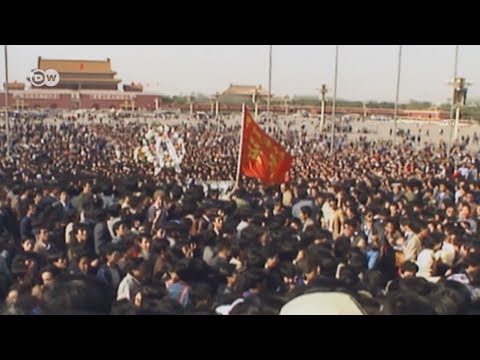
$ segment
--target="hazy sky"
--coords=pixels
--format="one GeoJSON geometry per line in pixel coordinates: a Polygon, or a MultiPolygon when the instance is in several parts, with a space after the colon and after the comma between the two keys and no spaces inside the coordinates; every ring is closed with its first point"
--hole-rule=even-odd
{"type": "MultiPolygon", "coordinates": [[[[166,94],[187,94],[194,92],[209,94],[224,90],[230,83],[241,84],[262,84],[266,89],[268,85],[268,45],[260,45],[104,45],[83,46],[76,45],[8,45],[9,65],[9,80],[25,81],[31,70],[36,67],[37,57],[69,59],[111,59],[113,68],[124,83],[137,82],[151,85],[144,90],[157,91],[166,94]]],[[[376,100],[393,101],[395,97],[398,45],[340,45],[337,97],[353,100],[376,100]]],[[[333,95],[335,45],[274,45],[273,50],[272,93],[276,95],[313,94],[324,82],[330,90],[327,96],[333,95]]],[[[400,101],[405,102],[411,99],[444,102],[451,96],[451,89],[447,83],[453,76],[455,45],[403,45],[400,93],[400,101]]],[[[469,91],[469,98],[480,98],[480,46],[466,45],[460,47],[458,73],[474,83],[469,91]]],[[[0,82],[5,80],[3,45],[0,58],[0,82]]]]}

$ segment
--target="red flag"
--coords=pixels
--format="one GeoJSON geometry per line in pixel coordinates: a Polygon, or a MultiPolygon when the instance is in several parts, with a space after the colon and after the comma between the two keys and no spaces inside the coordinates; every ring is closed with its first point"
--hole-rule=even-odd
{"type": "Polygon", "coordinates": [[[263,131],[259,125],[254,121],[247,109],[245,109],[242,150],[240,170],[246,176],[260,179],[264,184],[269,185],[279,184],[285,181],[288,172],[292,165],[293,159],[279,143],[263,131]]]}

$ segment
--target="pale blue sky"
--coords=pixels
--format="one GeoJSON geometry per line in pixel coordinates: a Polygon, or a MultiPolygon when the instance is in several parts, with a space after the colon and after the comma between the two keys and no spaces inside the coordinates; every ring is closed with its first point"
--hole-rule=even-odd
{"type": "MultiPolygon", "coordinates": [[[[113,69],[118,72],[118,77],[127,83],[134,81],[152,85],[145,90],[157,91],[168,95],[195,92],[210,94],[224,90],[230,83],[243,84],[262,84],[266,89],[268,85],[268,45],[262,45],[94,45],[90,46],[70,45],[9,45],[9,79],[24,81],[37,63],[37,57],[72,59],[102,59],[111,58],[113,69]]],[[[376,100],[393,101],[395,96],[398,45],[340,45],[337,97],[353,100],[376,100]]],[[[335,45],[274,45],[273,50],[272,92],[276,95],[314,94],[323,82],[331,90],[327,96],[333,94],[335,45]]],[[[400,101],[404,102],[413,99],[442,102],[451,96],[451,89],[446,83],[453,77],[454,45],[404,45],[400,94],[400,101]]],[[[459,73],[474,83],[469,92],[469,98],[480,98],[480,46],[462,45],[459,54],[459,73]]],[[[4,58],[2,45],[0,60],[0,82],[4,82],[4,58]]]]}

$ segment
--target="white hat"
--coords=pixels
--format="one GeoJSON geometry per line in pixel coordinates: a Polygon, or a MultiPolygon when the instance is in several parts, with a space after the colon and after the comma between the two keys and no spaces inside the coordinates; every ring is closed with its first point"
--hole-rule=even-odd
{"type": "Polygon", "coordinates": [[[337,292],[315,292],[317,293],[305,294],[293,299],[283,306],[280,312],[280,315],[365,315],[364,311],[356,301],[348,294],[337,292]]]}

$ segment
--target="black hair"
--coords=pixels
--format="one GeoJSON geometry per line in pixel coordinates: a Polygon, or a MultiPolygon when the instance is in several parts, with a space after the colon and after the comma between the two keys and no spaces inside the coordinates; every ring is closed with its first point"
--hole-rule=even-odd
{"type": "Polygon", "coordinates": [[[310,217],[311,217],[312,213],[312,211],[311,207],[307,206],[302,206],[300,210],[305,216],[310,217]]]}
{"type": "Polygon", "coordinates": [[[47,284],[43,289],[43,309],[46,314],[54,315],[83,314],[109,314],[111,310],[111,290],[103,283],[94,278],[79,276],[72,276],[67,279],[60,279],[53,283],[47,284]]]}
{"type": "Polygon", "coordinates": [[[402,274],[406,272],[411,272],[415,274],[419,271],[419,268],[417,264],[411,261],[406,261],[400,266],[400,270],[402,274]]]}
{"type": "Polygon", "coordinates": [[[413,291],[397,291],[390,293],[386,296],[381,314],[388,315],[435,315],[436,313],[434,305],[430,302],[428,298],[413,291]]]}

